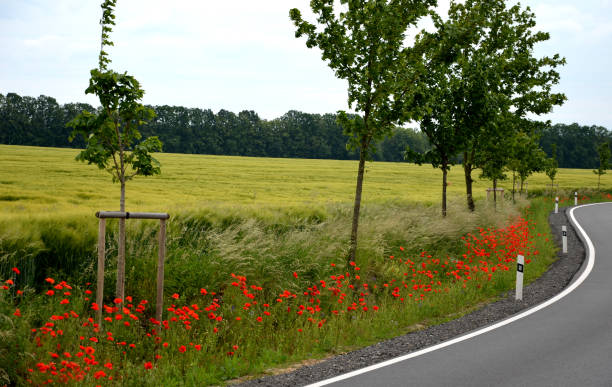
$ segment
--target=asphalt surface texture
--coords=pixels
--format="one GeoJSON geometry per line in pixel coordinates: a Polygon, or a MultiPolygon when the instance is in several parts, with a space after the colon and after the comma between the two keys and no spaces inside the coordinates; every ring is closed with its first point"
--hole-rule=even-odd
{"type": "MultiPolygon", "coordinates": [[[[334,383],[334,386],[491,386],[612,386],[612,279],[612,251],[612,235],[609,231],[612,218],[612,203],[576,209],[576,218],[594,242],[597,255],[595,268],[584,283],[563,299],[529,316],[471,339],[404,361],[334,383]]],[[[304,386],[369,366],[432,346],[490,325],[541,303],[561,292],[581,269],[585,256],[584,246],[568,219],[565,209],[560,209],[558,214],[551,213],[549,217],[552,233],[559,248],[558,258],[544,275],[523,289],[523,301],[514,300],[514,291],[509,291],[500,299],[456,320],[401,336],[286,373],[268,376],[243,382],[239,386],[304,386]],[[565,224],[568,229],[568,254],[561,253],[561,228],[565,224]]]]}

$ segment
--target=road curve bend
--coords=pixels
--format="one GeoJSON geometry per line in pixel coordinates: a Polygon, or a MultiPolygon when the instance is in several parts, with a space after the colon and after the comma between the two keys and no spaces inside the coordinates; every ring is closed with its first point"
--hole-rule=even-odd
{"type": "Polygon", "coordinates": [[[507,319],[451,340],[393,359],[342,375],[315,383],[310,386],[439,386],[612,386],[612,202],[573,207],[569,213],[574,227],[585,243],[587,256],[582,268],[570,285],[553,298],[507,319]]]}

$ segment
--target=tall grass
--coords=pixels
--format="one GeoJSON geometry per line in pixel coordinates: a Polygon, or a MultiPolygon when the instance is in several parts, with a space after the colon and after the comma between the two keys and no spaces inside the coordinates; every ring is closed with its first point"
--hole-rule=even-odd
{"type": "MultiPolygon", "coordinates": [[[[345,263],[351,210],[349,205],[336,204],[310,209],[267,209],[261,212],[251,208],[219,212],[208,210],[175,214],[168,223],[167,238],[166,287],[168,292],[181,292],[201,286],[218,287],[234,272],[239,272],[277,292],[289,284],[277,281],[286,273],[301,270],[304,281],[312,281],[328,275],[330,262],[345,263]]],[[[419,203],[408,204],[394,203],[364,205],[357,262],[376,273],[380,259],[401,245],[411,254],[434,250],[440,255],[456,254],[462,247],[460,235],[480,225],[499,226],[517,211],[507,204],[498,213],[483,205],[474,213],[468,212],[462,202],[450,202],[448,218],[441,218],[438,207],[419,203]]],[[[24,269],[20,280],[24,285],[35,286],[48,276],[75,281],[95,282],[97,224],[85,219],[43,219],[33,218],[19,223],[19,227],[0,222],[0,272],[5,277],[15,265],[24,269]]],[[[154,294],[158,223],[154,221],[131,221],[127,230],[127,289],[135,296],[146,298],[154,294]]],[[[107,276],[109,296],[114,288],[113,276],[117,245],[117,222],[109,221],[107,227],[107,276]]]]}

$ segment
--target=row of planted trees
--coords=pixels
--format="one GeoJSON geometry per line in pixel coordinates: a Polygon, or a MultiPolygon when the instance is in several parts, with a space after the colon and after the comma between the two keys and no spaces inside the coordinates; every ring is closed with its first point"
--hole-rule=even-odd
{"type": "Polygon", "coordinates": [[[497,181],[507,166],[523,180],[530,174],[554,162],[544,162],[544,153],[538,148],[537,129],[550,124],[530,120],[528,116],[546,114],[566,100],[564,94],[553,92],[552,87],[560,81],[556,68],[566,62],[558,55],[538,58],[534,56],[534,45],[549,39],[549,33],[535,31],[535,14],[528,8],[524,9],[519,5],[509,7],[504,0],[468,0],[463,3],[452,1],[447,16],[438,15],[434,9],[436,0],[341,0],[339,5],[332,0],[311,1],[312,12],[317,16],[316,24],[304,20],[299,9],[292,9],[289,14],[296,27],[296,37],[307,36],[307,47],[317,47],[338,77],[348,80],[348,105],[361,114],[351,119],[340,111],[340,122],[351,138],[349,145],[359,150],[360,156],[357,179],[349,261],[355,260],[358,225],[365,161],[369,158],[376,142],[388,135],[392,125],[416,121],[429,140],[432,149],[422,154],[407,149],[406,158],[420,163],[427,162],[443,171],[442,192],[442,216],[446,215],[446,176],[454,158],[461,155],[465,179],[467,205],[471,211],[475,208],[472,189],[474,171],[481,168],[483,176],[497,181]],[[434,29],[417,32],[413,44],[409,45],[407,36],[423,17],[432,17],[434,29]]]}
{"type": "MultiPolygon", "coordinates": [[[[461,155],[465,179],[467,205],[471,211],[475,206],[472,193],[473,173],[477,169],[495,182],[502,177],[504,168],[508,167],[523,180],[530,174],[546,165],[536,137],[538,129],[549,124],[531,120],[526,116],[544,114],[565,101],[565,95],[551,91],[560,78],[556,68],[566,62],[558,56],[536,58],[533,52],[536,44],[549,39],[549,34],[535,31],[535,14],[519,5],[508,7],[504,0],[468,0],[463,3],[452,1],[446,17],[435,13],[436,0],[340,0],[320,0],[311,2],[310,7],[317,18],[314,24],[303,19],[299,9],[289,10],[296,29],[296,37],[306,36],[306,46],[319,48],[324,59],[339,77],[348,81],[348,106],[359,114],[338,113],[338,121],[349,138],[348,147],[359,152],[359,159],[351,235],[347,261],[355,261],[362,190],[366,160],[371,159],[377,143],[390,135],[394,126],[416,121],[432,146],[429,151],[420,154],[408,148],[405,154],[407,159],[429,163],[442,170],[442,216],[446,215],[446,177],[454,159],[461,155]],[[423,17],[432,17],[434,29],[418,31],[412,45],[407,37],[423,17]]],[[[99,97],[102,108],[96,114],[85,111],[68,124],[86,140],[86,149],[76,158],[107,170],[121,186],[120,210],[125,211],[125,183],[136,175],[152,175],[160,172],[159,164],[150,154],[161,149],[161,144],[155,136],[141,142],[138,127],[151,120],[154,112],[140,103],[144,92],[134,77],[108,69],[109,58],[104,48],[113,45],[109,35],[115,22],[113,10],[117,0],[105,0],[103,4],[101,47],[98,69],[91,70],[90,84],[86,91],[99,97]]],[[[124,246],[120,242],[118,267],[122,267],[124,246]]],[[[120,222],[120,241],[124,241],[124,222],[120,222]]]]}

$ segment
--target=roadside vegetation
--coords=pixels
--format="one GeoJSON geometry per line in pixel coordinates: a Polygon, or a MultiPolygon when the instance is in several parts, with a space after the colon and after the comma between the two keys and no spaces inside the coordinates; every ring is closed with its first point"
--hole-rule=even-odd
{"type": "MultiPolygon", "coordinates": [[[[208,209],[178,213],[169,222],[165,288],[167,309],[160,325],[154,320],[155,268],[157,223],[128,221],[127,242],[126,299],[119,304],[110,290],[105,298],[103,327],[93,327],[95,282],[95,222],[63,219],[59,223],[41,220],[25,223],[12,235],[3,227],[2,241],[0,305],[0,334],[4,338],[0,351],[0,377],[7,382],[84,381],[88,383],[140,385],[149,382],[168,384],[218,384],[224,381],[342,352],[461,316],[483,303],[501,296],[514,285],[514,260],[519,252],[527,256],[526,279],[528,283],[543,273],[556,256],[546,221],[554,200],[544,193],[545,197],[519,201],[515,207],[508,200],[494,210],[493,204],[478,200],[476,213],[468,212],[462,200],[451,200],[447,218],[441,218],[438,207],[427,203],[367,205],[364,210],[358,264],[349,264],[355,274],[350,274],[345,262],[347,229],[351,221],[351,207],[348,203],[309,208],[260,212],[247,208],[218,212],[208,209]]],[[[107,289],[113,289],[118,239],[116,223],[107,228],[107,289]]],[[[581,191],[580,203],[612,199],[609,193],[581,191]]],[[[573,191],[559,193],[561,205],[573,203],[573,191]]]]}
{"type": "MultiPolygon", "coordinates": [[[[554,249],[546,237],[546,223],[539,225],[535,219],[548,211],[528,210],[527,221],[512,205],[497,213],[484,206],[479,212],[469,213],[456,203],[457,213],[441,220],[435,207],[418,204],[410,206],[372,206],[364,214],[359,265],[350,263],[355,274],[351,275],[344,261],[346,235],[342,232],[350,222],[350,206],[334,206],[323,216],[314,212],[310,218],[285,216],[272,220],[234,214],[227,216],[205,212],[175,217],[170,227],[166,276],[166,307],[163,323],[154,321],[152,300],[155,293],[155,224],[132,223],[128,226],[126,300],[118,300],[108,293],[105,304],[103,327],[94,327],[94,243],[75,244],[75,250],[88,247],[87,259],[54,260],[44,269],[22,255],[27,246],[14,250],[15,261],[5,254],[3,261],[16,262],[4,278],[0,298],[3,342],[0,359],[5,381],[59,382],[67,380],[135,385],[153,381],[159,383],[214,384],[246,374],[257,374],[269,368],[341,352],[457,316],[513,287],[513,262],[519,251],[530,257],[526,278],[535,279],[552,261],[554,249]]],[[[110,254],[117,252],[117,232],[110,231],[107,248],[110,254]]],[[[108,289],[113,289],[114,271],[112,265],[107,270],[108,289]]]]}

